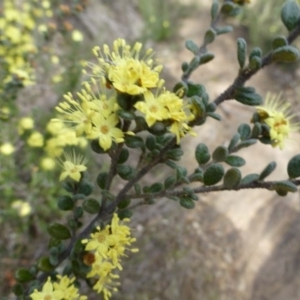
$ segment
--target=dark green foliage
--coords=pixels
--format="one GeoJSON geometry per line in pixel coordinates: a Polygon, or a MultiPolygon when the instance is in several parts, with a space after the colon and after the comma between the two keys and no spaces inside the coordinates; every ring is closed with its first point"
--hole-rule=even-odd
{"type": "Polygon", "coordinates": [[[236,167],[240,167],[244,165],[245,165],[246,161],[241,157],[234,155],[229,155],[225,160],[226,163],[231,166],[236,167]]]}
{"type": "Polygon", "coordinates": [[[247,53],[247,45],[246,41],[242,38],[238,38],[237,41],[237,56],[239,64],[241,69],[243,69],[245,65],[247,53]]]}
{"type": "Polygon", "coordinates": [[[203,181],[205,185],[213,185],[219,182],[223,177],[225,172],[223,166],[220,164],[214,164],[210,166],[209,166],[205,172],[204,171],[203,181]]]}
{"type": "Polygon", "coordinates": [[[84,201],[83,200],[82,206],[83,210],[90,214],[95,214],[99,212],[101,206],[99,202],[95,199],[91,198],[84,201]]]}
{"type": "Polygon", "coordinates": [[[300,12],[299,5],[293,0],[289,0],[287,1],[286,1],[282,8],[281,13],[281,17],[282,21],[286,27],[289,31],[293,30],[297,25],[299,25],[300,16],[300,12]]]}
{"type": "Polygon", "coordinates": [[[57,239],[62,240],[69,239],[71,236],[71,234],[68,228],[63,225],[58,223],[54,223],[49,226],[47,230],[50,235],[51,236],[57,239]]]}
{"type": "Polygon", "coordinates": [[[290,160],[287,167],[287,171],[290,178],[295,178],[300,177],[300,155],[297,155],[290,159],[290,160]]]}
{"type": "Polygon", "coordinates": [[[72,198],[69,196],[62,196],[58,199],[58,203],[57,204],[59,209],[63,210],[64,211],[72,210],[74,206],[74,202],[72,198]]]}
{"type": "Polygon", "coordinates": [[[195,207],[195,203],[191,198],[185,197],[180,197],[180,202],[179,200],[180,206],[182,206],[184,208],[189,209],[193,209],[195,207]]]}
{"type": "Polygon", "coordinates": [[[129,157],[129,153],[128,149],[124,148],[122,148],[122,149],[119,156],[118,160],[118,164],[122,164],[126,162],[127,161],[129,157]]]}
{"type": "Polygon", "coordinates": [[[251,183],[259,180],[259,174],[250,174],[246,175],[241,181],[240,184],[249,184],[251,183]]]}
{"type": "Polygon", "coordinates": [[[195,152],[195,157],[199,165],[201,165],[205,164],[209,161],[211,156],[210,156],[208,148],[205,144],[201,143],[197,145],[195,152]]]}
{"type": "Polygon", "coordinates": [[[274,162],[269,163],[264,169],[259,176],[259,180],[263,180],[272,173],[275,169],[277,165],[276,162],[272,161],[274,162]]]}
{"type": "Polygon", "coordinates": [[[97,179],[97,181],[96,179],[98,185],[101,189],[105,189],[107,179],[108,173],[106,172],[102,172],[98,174],[97,179]]]}
{"type": "Polygon", "coordinates": [[[225,160],[228,154],[228,150],[227,147],[223,146],[220,146],[216,148],[212,154],[212,156],[213,160],[217,162],[221,162],[225,160]]]}
{"type": "Polygon", "coordinates": [[[275,62],[280,62],[289,63],[297,61],[299,58],[299,52],[295,47],[288,45],[286,46],[280,47],[274,50],[272,54],[272,61],[275,62]]]}
{"type": "Polygon", "coordinates": [[[236,168],[231,168],[226,171],[224,178],[224,187],[228,189],[234,188],[234,187],[238,186],[241,180],[242,176],[240,170],[236,168]]]}
{"type": "Polygon", "coordinates": [[[15,274],[15,278],[18,282],[22,283],[25,283],[30,281],[34,279],[36,277],[27,269],[25,268],[21,268],[17,270],[15,274]]]}

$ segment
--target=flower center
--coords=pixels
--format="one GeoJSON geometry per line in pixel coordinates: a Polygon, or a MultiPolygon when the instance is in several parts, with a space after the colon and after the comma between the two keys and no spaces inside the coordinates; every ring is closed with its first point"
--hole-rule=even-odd
{"type": "Polygon", "coordinates": [[[107,125],[102,125],[100,128],[101,133],[106,134],[109,132],[109,129],[107,125]]]}

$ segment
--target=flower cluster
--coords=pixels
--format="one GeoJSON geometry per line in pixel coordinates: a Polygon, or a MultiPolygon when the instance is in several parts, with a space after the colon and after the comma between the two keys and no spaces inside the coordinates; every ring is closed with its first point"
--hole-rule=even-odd
{"type": "MultiPolygon", "coordinates": [[[[110,225],[106,225],[103,229],[97,227],[95,232],[91,234],[89,239],[83,239],[81,243],[85,244],[85,251],[87,251],[84,257],[85,264],[90,265],[91,269],[86,278],[95,278],[95,283],[93,289],[100,293],[102,292],[105,300],[109,299],[112,295],[112,291],[117,291],[118,282],[113,282],[120,277],[116,274],[112,273],[116,268],[122,271],[121,261],[121,257],[126,256],[124,251],[129,250],[136,253],[139,249],[129,249],[130,245],[137,239],[131,237],[131,231],[129,227],[119,222],[118,214],[114,214],[110,225]]],[[[123,219],[123,223],[131,221],[128,219],[123,219]]]]}
{"type": "Polygon", "coordinates": [[[269,138],[273,147],[279,146],[280,149],[283,149],[286,141],[289,137],[291,132],[294,132],[300,129],[300,124],[293,121],[295,115],[291,113],[290,105],[289,103],[285,103],[280,99],[280,95],[276,96],[268,93],[266,97],[264,105],[256,107],[261,123],[268,125],[269,131],[265,135],[269,138]]]}
{"type": "Polygon", "coordinates": [[[152,127],[157,122],[162,122],[176,137],[177,143],[188,133],[196,135],[188,124],[194,117],[189,107],[179,95],[165,90],[162,86],[165,82],[158,77],[163,66],[154,64],[152,49],[148,49],[142,58],[141,54],[142,44],[137,42],[132,48],[122,39],[117,39],[113,44],[112,51],[107,45],[93,48],[98,60],[97,64],[87,63],[91,70],[91,82],[84,82],[84,87],[77,95],[80,100],[75,100],[71,93],[64,95],[65,101],[59,104],[56,108],[61,115],[52,122],[57,122],[61,119],[70,124],[77,137],[83,135],[88,139],[97,139],[101,147],[106,151],[110,149],[114,143],[124,143],[125,134],[134,135],[133,131],[124,130],[120,111],[124,110],[131,113],[140,112],[144,115],[148,127],[152,127]],[[157,90],[153,94],[153,89],[157,90]]]}
{"type": "Polygon", "coordinates": [[[24,85],[32,84],[33,70],[29,63],[30,56],[37,52],[33,37],[33,31],[35,27],[35,21],[32,15],[32,8],[30,4],[24,2],[21,6],[21,10],[13,1],[8,0],[4,0],[0,16],[0,57],[6,66],[8,73],[4,79],[4,82],[12,81],[14,78],[20,81],[24,85]]]}
{"type": "Polygon", "coordinates": [[[50,276],[45,283],[42,288],[42,291],[38,291],[36,288],[33,293],[30,294],[31,299],[34,300],[43,300],[47,299],[60,300],[86,300],[87,298],[88,297],[79,295],[78,290],[74,285],[75,277],[71,279],[69,277],[65,276],[57,275],[57,277],[58,281],[52,282],[50,276]]]}

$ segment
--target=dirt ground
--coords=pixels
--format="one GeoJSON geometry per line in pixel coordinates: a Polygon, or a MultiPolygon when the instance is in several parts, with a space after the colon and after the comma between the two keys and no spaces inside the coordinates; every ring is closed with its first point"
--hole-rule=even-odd
{"type": "MultiPolygon", "coordinates": [[[[139,208],[133,218],[133,225],[138,242],[139,253],[130,255],[121,274],[121,290],[112,299],[133,300],[186,300],[300,300],[300,209],[298,192],[283,199],[274,193],[256,189],[249,191],[214,193],[202,195],[195,208],[189,212],[170,200],[162,200],[150,207],[139,208]]],[[[140,35],[143,23],[141,17],[138,13],[135,0],[113,1],[98,1],[94,0],[80,19],[82,28],[96,41],[98,35],[107,43],[118,37],[134,39],[140,35]]],[[[181,0],[185,3],[192,2],[197,4],[200,12],[183,20],[178,34],[174,40],[153,44],[158,57],[164,66],[164,73],[171,87],[180,77],[182,62],[191,58],[190,54],[184,47],[185,39],[191,39],[199,44],[209,24],[209,13],[210,0],[193,1],[181,0]]],[[[186,138],[184,148],[186,154],[182,164],[190,170],[195,169],[194,150],[198,142],[205,142],[211,150],[220,145],[227,144],[240,123],[249,121],[255,109],[245,107],[233,101],[228,101],[217,111],[224,117],[220,123],[212,119],[198,129],[198,136],[194,138],[186,138]]],[[[192,81],[205,85],[212,100],[228,87],[237,75],[238,67],[236,56],[236,32],[219,37],[208,49],[217,56],[212,62],[202,67],[193,74],[192,81]]],[[[300,150],[299,142],[283,151],[259,144],[239,152],[248,162],[241,170],[244,174],[259,172],[270,162],[274,160],[278,163],[277,169],[270,178],[287,178],[286,167],[288,160],[300,150]]],[[[248,86],[254,86],[261,95],[265,95],[269,90],[275,93],[284,89],[284,94],[295,96],[294,83],[298,80],[275,67],[262,71],[249,82],[248,86]]],[[[161,171],[157,170],[155,175],[162,176],[161,171]]],[[[96,296],[90,300],[100,298],[96,296]]]]}

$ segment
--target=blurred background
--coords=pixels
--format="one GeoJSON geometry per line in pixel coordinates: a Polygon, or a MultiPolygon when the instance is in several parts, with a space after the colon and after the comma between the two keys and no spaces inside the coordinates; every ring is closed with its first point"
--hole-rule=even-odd
{"type": "MultiPolygon", "coordinates": [[[[47,224],[62,219],[64,215],[56,206],[57,197],[64,193],[57,181],[58,170],[54,168],[53,161],[60,150],[53,146],[53,140],[58,138],[48,125],[49,120],[55,115],[54,107],[68,91],[75,92],[81,88],[83,61],[95,61],[91,49],[96,45],[111,44],[115,38],[125,38],[128,42],[141,41],[147,47],[153,47],[159,62],[165,66],[162,75],[170,89],[181,78],[181,63],[191,59],[191,55],[184,47],[185,40],[190,39],[200,44],[210,22],[210,0],[122,0],[16,1],[14,10],[9,4],[14,2],[1,0],[0,30],[3,37],[0,41],[1,91],[0,108],[0,229],[0,299],[14,299],[10,291],[15,282],[13,272],[20,267],[27,267],[47,252],[48,237],[46,233],[47,224]],[[22,53],[14,52],[12,61],[6,58],[20,45],[12,38],[15,34],[11,27],[16,25],[27,37],[22,43],[22,53]],[[14,11],[19,10],[23,12],[17,23],[14,11]],[[25,54],[27,59],[24,63],[16,58],[25,54]],[[21,123],[22,118],[34,119],[34,125],[29,121],[21,123]],[[15,150],[9,150],[6,145],[11,144],[15,150]]],[[[206,194],[200,197],[195,209],[188,211],[180,207],[178,203],[163,199],[151,206],[137,208],[132,218],[132,226],[140,252],[124,260],[120,291],[112,299],[166,300],[170,299],[213,300],[295,300],[300,298],[300,232],[299,193],[281,199],[276,193],[258,190],[206,194]]],[[[249,49],[258,46],[267,54],[274,36],[288,34],[280,19],[280,9],[285,0],[253,1],[238,18],[223,21],[234,26],[234,32],[219,37],[208,49],[217,56],[213,61],[197,70],[192,76],[191,80],[205,85],[211,100],[223,92],[238,74],[238,65],[236,57],[236,37],[245,37],[249,49]]],[[[211,150],[220,145],[227,144],[241,123],[250,121],[254,110],[229,100],[218,109],[223,118],[221,123],[211,119],[199,129],[197,138],[184,138],[185,157],[181,163],[190,170],[195,168],[194,149],[199,142],[205,142],[211,150]]],[[[292,103],[294,112],[299,114],[299,64],[287,65],[276,64],[262,71],[249,82],[264,97],[268,91],[282,94],[282,98],[292,103]]],[[[300,150],[299,134],[295,134],[292,145],[283,151],[259,144],[239,152],[249,162],[241,169],[243,174],[258,173],[270,162],[274,160],[278,163],[277,170],[269,179],[287,178],[286,167],[288,160],[300,150]]],[[[78,140],[64,146],[69,147],[76,146],[91,160],[98,162],[89,164],[90,176],[94,180],[98,173],[108,167],[109,161],[93,156],[84,142],[78,140]]],[[[164,177],[164,170],[157,168],[143,181],[147,183],[164,177]]],[[[89,299],[99,299],[98,295],[91,295],[89,299]]]]}

